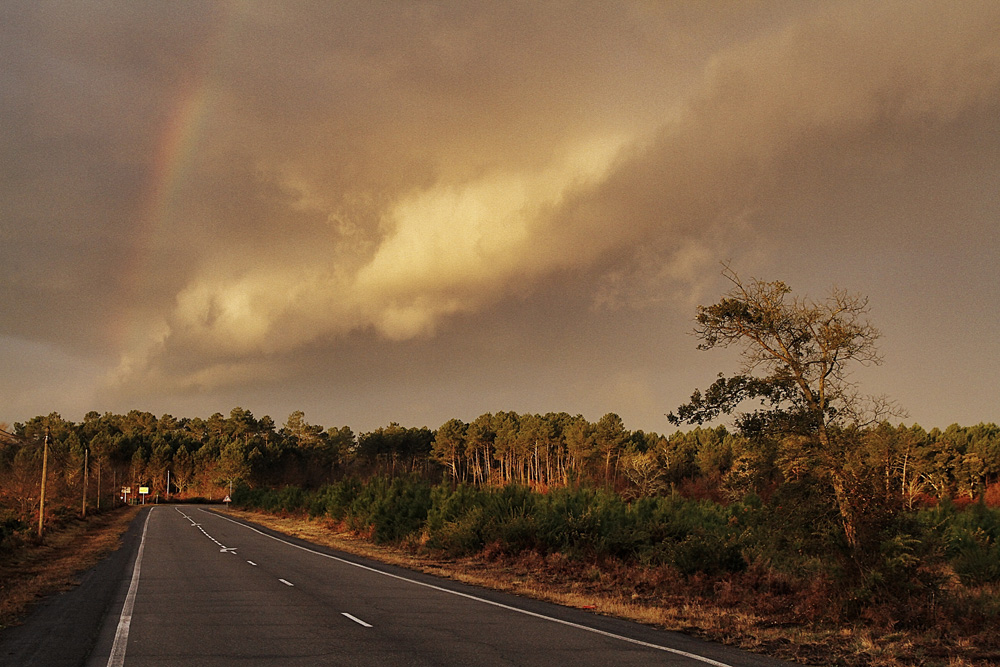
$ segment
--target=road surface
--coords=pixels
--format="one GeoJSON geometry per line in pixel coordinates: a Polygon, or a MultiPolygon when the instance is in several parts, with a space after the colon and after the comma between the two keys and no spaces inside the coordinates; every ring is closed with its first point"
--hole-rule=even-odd
{"type": "Polygon", "coordinates": [[[319,547],[200,507],[160,505],[141,512],[127,534],[123,547],[87,575],[77,590],[54,597],[19,627],[0,632],[0,663],[14,665],[162,666],[181,665],[456,665],[564,665],[773,666],[786,663],[616,619],[451,582],[319,547]]]}

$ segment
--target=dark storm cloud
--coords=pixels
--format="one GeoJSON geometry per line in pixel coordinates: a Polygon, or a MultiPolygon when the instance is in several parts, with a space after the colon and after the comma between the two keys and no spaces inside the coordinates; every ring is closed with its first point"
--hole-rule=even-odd
{"type": "MultiPolygon", "coordinates": [[[[467,386],[466,365],[494,354],[494,329],[513,318],[526,373],[543,358],[555,358],[552,382],[589,392],[588,406],[613,399],[609,388],[582,390],[579,369],[588,357],[622,394],[654,396],[647,371],[611,342],[652,350],[683,323],[650,329],[650,317],[687,318],[695,302],[712,296],[722,258],[752,269],[787,270],[811,289],[866,274],[874,245],[882,249],[879,267],[912,266],[915,239],[931,241],[942,227],[954,230],[939,246],[968,260],[969,238],[994,239],[1000,102],[1000,11],[994,3],[626,3],[361,3],[5,4],[0,43],[4,161],[0,195],[3,335],[33,356],[52,346],[103,370],[102,400],[125,402],[141,396],[197,396],[199,392],[292,390],[304,367],[345,368],[345,350],[371,361],[392,385],[393,369],[379,361],[411,345],[440,369],[439,386],[467,386]],[[576,331],[577,335],[529,335],[531,331],[576,331]],[[950,219],[958,204],[970,214],[950,219]]],[[[988,283],[986,260],[974,260],[973,281],[988,283]]]]}

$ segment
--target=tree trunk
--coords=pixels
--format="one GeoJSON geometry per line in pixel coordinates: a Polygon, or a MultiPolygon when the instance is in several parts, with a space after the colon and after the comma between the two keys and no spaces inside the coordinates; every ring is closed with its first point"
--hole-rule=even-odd
{"type": "Polygon", "coordinates": [[[832,446],[825,423],[821,423],[817,434],[822,452],[834,458],[833,462],[829,464],[829,472],[837,504],[846,541],[852,553],[856,555],[859,548],[857,532],[857,515],[852,501],[847,492],[847,480],[844,472],[838,464],[837,457],[833,456],[832,446]]]}
{"type": "Polygon", "coordinates": [[[832,475],[832,484],[837,502],[846,541],[852,553],[856,553],[859,547],[857,533],[857,518],[854,506],[846,490],[846,481],[841,471],[834,471],[832,475]]]}

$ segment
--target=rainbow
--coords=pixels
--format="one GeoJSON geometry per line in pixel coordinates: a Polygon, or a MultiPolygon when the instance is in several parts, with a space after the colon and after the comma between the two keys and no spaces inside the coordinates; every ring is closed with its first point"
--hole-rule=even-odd
{"type": "Polygon", "coordinates": [[[175,221],[177,198],[191,172],[207,120],[211,112],[218,63],[231,36],[233,23],[231,5],[227,3],[218,7],[190,75],[175,88],[168,113],[156,130],[152,158],[147,164],[147,173],[128,252],[119,275],[119,314],[109,322],[109,338],[116,349],[123,352],[144,344],[143,334],[149,315],[142,307],[142,301],[153,284],[154,273],[157,268],[153,254],[172,233],[171,225],[175,221]]]}

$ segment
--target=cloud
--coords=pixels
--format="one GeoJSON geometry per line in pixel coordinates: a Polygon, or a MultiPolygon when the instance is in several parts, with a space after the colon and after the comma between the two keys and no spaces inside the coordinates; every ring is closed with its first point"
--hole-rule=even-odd
{"type": "MultiPolygon", "coordinates": [[[[8,316],[3,331],[71,349],[121,355],[107,382],[113,392],[206,390],[282,376],[290,357],[312,348],[335,349],[353,335],[396,342],[433,339],[453,324],[539,294],[553,316],[573,308],[552,285],[572,285],[594,312],[624,312],[675,303],[687,310],[710,289],[720,260],[766,257],[779,238],[847,238],[875,225],[872,200],[891,210],[911,200],[913,174],[935,174],[929,165],[988,163],[996,155],[995,120],[1000,109],[1000,47],[994,35],[1000,12],[993,2],[779,3],[580,3],[570,15],[562,4],[320,3],[284,6],[222,5],[189,13],[168,5],[100,10],[9,3],[0,48],[6,63],[1,113],[16,131],[4,132],[3,217],[0,274],[11,290],[0,302],[8,316]]],[[[894,220],[893,226],[932,225],[932,219],[894,220]]]]}
{"type": "MultiPolygon", "coordinates": [[[[695,284],[717,260],[760,229],[789,193],[782,182],[810,169],[817,176],[834,161],[861,160],[865,169],[897,169],[896,160],[906,160],[907,144],[923,132],[955,123],[962,114],[996,107],[1000,58],[996,41],[982,15],[988,5],[947,11],[920,3],[879,7],[842,2],[719,49],[706,62],[695,85],[660,111],[657,127],[609,122],[596,134],[585,122],[561,131],[557,142],[529,132],[543,151],[512,140],[523,156],[503,147],[482,89],[468,79],[470,72],[492,71],[483,87],[499,105],[499,130],[512,110],[539,117],[563,106],[557,93],[507,104],[515,82],[482,66],[455,35],[472,27],[462,21],[425,40],[406,39],[400,49],[355,63],[376,82],[361,84],[361,97],[396,98],[385,108],[353,108],[335,123],[339,129],[361,122],[360,112],[373,111],[367,133],[319,141],[328,150],[353,141],[352,160],[362,156],[360,187],[372,187],[368,195],[347,187],[364,205],[354,209],[337,191],[358,167],[341,164],[340,154],[327,152],[330,164],[310,173],[323,150],[307,150],[302,160],[287,155],[280,120],[286,105],[268,97],[280,115],[264,118],[262,152],[251,142],[251,157],[265,169],[247,183],[251,211],[220,221],[237,237],[249,233],[253,253],[270,243],[282,261],[246,264],[243,254],[225,249],[203,255],[204,267],[190,275],[165,320],[169,332],[156,340],[157,354],[228,360],[196,375],[226,382],[226,367],[242,379],[249,358],[283,353],[307,343],[361,329],[395,340],[431,335],[451,315],[474,312],[498,300],[539,287],[557,271],[604,275],[594,301],[607,305],[629,303],[666,285],[695,284]],[[409,101],[444,112],[449,103],[471,112],[468,118],[447,117],[448,138],[434,116],[398,116],[409,101]],[[370,183],[372,168],[387,168],[389,189],[370,183]],[[498,148],[498,156],[475,157],[481,147],[498,148]],[[320,229],[310,220],[325,213],[328,224],[320,229]],[[397,153],[403,160],[394,168],[385,161],[397,153]]],[[[335,85],[306,94],[306,115],[313,100],[359,93],[335,85]]],[[[236,88],[219,95],[234,106],[261,102],[246,89],[236,88]]],[[[303,128],[292,132],[292,145],[328,122],[308,117],[303,128]]],[[[202,194],[218,215],[219,194],[202,194]]],[[[229,108],[223,117],[241,124],[239,111],[229,108]]],[[[538,72],[523,87],[537,92],[538,72]]],[[[799,194],[821,185],[798,182],[799,194]]]]}
{"type": "MultiPolygon", "coordinates": [[[[440,318],[460,312],[471,312],[511,291],[516,284],[529,285],[553,270],[553,265],[572,266],[587,260],[578,256],[541,252],[534,248],[545,209],[557,206],[566,193],[602,176],[619,148],[620,140],[589,141],[560,163],[538,173],[492,174],[474,182],[442,185],[408,196],[386,213],[384,236],[369,260],[353,272],[340,270],[334,254],[308,263],[270,263],[244,270],[237,275],[218,267],[219,257],[177,294],[175,306],[157,333],[145,340],[146,349],[131,350],[116,374],[119,379],[135,374],[139,358],[155,364],[157,355],[182,353],[204,358],[235,358],[284,352],[324,336],[342,334],[357,329],[372,329],[393,341],[432,334],[440,318]]],[[[211,376],[224,381],[223,365],[210,374],[197,371],[198,385],[211,376]]],[[[243,376],[242,363],[231,367],[243,376]]],[[[225,261],[238,264],[238,253],[225,261]]]]}

